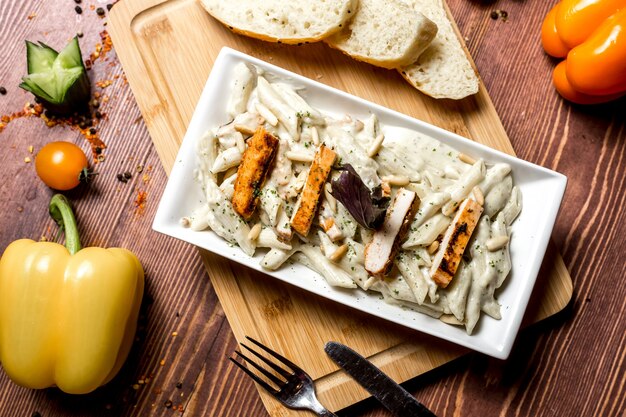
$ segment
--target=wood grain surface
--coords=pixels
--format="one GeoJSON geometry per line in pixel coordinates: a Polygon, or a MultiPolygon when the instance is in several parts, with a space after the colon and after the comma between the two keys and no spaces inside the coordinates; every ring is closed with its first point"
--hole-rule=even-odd
{"type": "MultiPolygon", "coordinates": [[[[553,236],[571,274],[576,294],[565,312],[521,333],[509,361],[499,361],[473,353],[407,383],[407,387],[440,416],[623,416],[626,405],[625,381],[626,327],[622,318],[626,312],[624,225],[625,162],[624,101],[592,108],[573,106],[562,101],[550,86],[550,70],[554,63],[541,52],[538,27],[551,4],[526,1],[448,1],[518,156],[568,175],[568,189],[553,236]],[[505,9],[509,16],[506,22],[489,18],[492,10],[505,9]]],[[[150,225],[166,178],[113,51],[93,64],[92,79],[112,80],[111,86],[93,88],[110,97],[100,108],[106,117],[97,127],[107,147],[105,161],[96,166],[99,176],[91,187],[68,193],[75,207],[85,245],[123,246],[135,251],[146,268],[148,285],[137,342],[122,372],[111,384],[87,396],[71,397],[53,389],[33,391],[17,387],[0,374],[0,415],[85,416],[156,415],[267,416],[252,383],[226,363],[225,356],[234,350],[236,342],[194,248],[151,232],[150,225]],[[126,170],[135,174],[129,183],[120,183],[115,177],[126,170]],[[144,210],[137,207],[136,199],[139,191],[148,193],[144,210]]],[[[107,21],[88,6],[105,7],[105,2],[82,1],[83,14],[77,15],[72,1],[16,2],[0,1],[0,39],[4,48],[0,68],[0,85],[7,89],[7,95],[0,95],[0,115],[19,111],[32,97],[16,88],[25,70],[24,39],[40,40],[59,48],[77,31],[85,32],[81,42],[85,56],[93,50],[107,21]]],[[[1,221],[0,249],[18,237],[54,237],[55,225],[48,217],[46,208],[51,192],[36,177],[32,163],[25,163],[31,144],[36,150],[51,140],[69,140],[89,149],[81,134],[60,126],[49,128],[38,117],[13,120],[0,134],[0,157],[4,162],[0,184],[0,195],[6,211],[1,221]]],[[[340,413],[346,416],[383,416],[390,415],[370,399],[340,413]]]]}
{"type": "MultiPolygon", "coordinates": [[[[289,47],[260,41],[235,34],[209,16],[201,5],[194,0],[134,0],[121,2],[110,15],[109,32],[116,46],[116,51],[163,166],[167,173],[176,160],[178,149],[195,109],[206,78],[223,46],[228,46],[320,82],[466,136],[495,148],[512,153],[513,149],[483,84],[478,94],[460,102],[432,99],[416,92],[397,72],[380,69],[357,62],[321,43],[289,47]]],[[[343,409],[369,397],[368,393],[326,356],[321,347],[329,340],[343,342],[367,357],[396,381],[406,381],[461,356],[466,350],[445,341],[414,332],[325,300],[204,251],[200,251],[213,287],[237,341],[244,344],[246,335],[256,338],[302,366],[314,379],[319,400],[331,410],[343,409]]],[[[526,323],[532,323],[561,311],[572,297],[572,282],[559,255],[546,259],[543,271],[533,292],[532,303],[525,316],[526,323]]],[[[261,389],[258,393],[272,417],[296,417],[300,411],[287,409],[261,389]]]]}

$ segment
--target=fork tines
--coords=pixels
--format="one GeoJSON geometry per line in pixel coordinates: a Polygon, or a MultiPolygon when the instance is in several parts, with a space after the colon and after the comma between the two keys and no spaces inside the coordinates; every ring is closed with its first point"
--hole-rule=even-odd
{"type": "MultiPolygon", "coordinates": [[[[303,372],[298,366],[281,355],[275,352],[249,336],[246,336],[247,339],[281,362],[293,371],[290,372],[268,359],[250,347],[245,344],[241,343],[242,346],[286,379],[298,372],[303,372]]],[[[247,363],[252,366],[280,388],[285,382],[258,364],[249,357],[241,352],[235,351],[234,353],[243,359],[247,363]]],[[[256,382],[264,388],[274,394],[278,393],[278,391],[233,357],[228,359],[241,369],[256,382]]]]}

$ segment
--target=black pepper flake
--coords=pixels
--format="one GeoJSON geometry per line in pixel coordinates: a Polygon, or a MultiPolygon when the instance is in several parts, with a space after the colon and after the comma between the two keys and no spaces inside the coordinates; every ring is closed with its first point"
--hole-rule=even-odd
{"type": "Polygon", "coordinates": [[[75,8],[75,12],[78,14],[82,14],[82,10],[83,11],[81,7],[77,5],[75,8]]]}
{"type": "Polygon", "coordinates": [[[96,10],[96,13],[100,16],[104,16],[105,14],[105,12],[103,8],[102,7],[98,7],[96,10]]]}
{"type": "Polygon", "coordinates": [[[81,31],[77,33],[77,36],[80,38],[82,38],[84,35],[82,31],[81,31]]]}
{"type": "Polygon", "coordinates": [[[126,171],[123,175],[126,180],[128,180],[132,178],[132,174],[130,172],[126,171]]]}
{"type": "Polygon", "coordinates": [[[112,9],[113,5],[114,4],[110,4],[110,3],[106,5],[107,10],[111,11],[110,10],[112,9]]]}
{"type": "Polygon", "coordinates": [[[96,129],[92,127],[92,128],[89,129],[89,133],[92,135],[95,135],[96,133],[96,129]]]}
{"type": "Polygon", "coordinates": [[[41,414],[37,411],[36,411],[32,413],[31,416],[32,417],[41,417],[41,414]]]}
{"type": "Polygon", "coordinates": [[[164,406],[169,409],[170,408],[174,405],[173,404],[171,400],[167,400],[166,402],[165,400],[164,406]]]}
{"type": "Polygon", "coordinates": [[[7,91],[5,87],[0,87],[0,94],[2,95],[6,95],[7,93],[7,91]]]}
{"type": "Polygon", "coordinates": [[[73,1],[77,4],[79,4],[83,1],[81,0],[75,0],[73,1]]]}
{"type": "Polygon", "coordinates": [[[127,180],[124,176],[124,175],[120,173],[118,174],[117,175],[117,180],[123,183],[126,183],[127,181],[127,180]]]}
{"type": "Polygon", "coordinates": [[[102,153],[102,148],[100,147],[96,147],[95,149],[95,153],[98,155],[102,153]]]}
{"type": "Polygon", "coordinates": [[[95,117],[98,119],[101,119],[103,117],[101,112],[100,111],[96,111],[95,113],[95,117]]]}
{"type": "Polygon", "coordinates": [[[508,12],[504,10],[496,9],[498,10],[494,10],[490,13],[490,17],[494,20],[496,20],[499,18],[503,21],[507,21],[508,17],[508,12]]]}
{"type": "Polygon", "coordinates": [[[177,390],[178,389],[181,389],[183,385],[182,382],[178,382],[176,385],[177,390]]]}

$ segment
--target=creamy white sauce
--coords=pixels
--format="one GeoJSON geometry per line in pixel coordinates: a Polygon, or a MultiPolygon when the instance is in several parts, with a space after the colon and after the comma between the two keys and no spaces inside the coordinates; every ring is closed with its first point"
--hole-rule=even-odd
{"type": "MultiPolygon", "coordinates": [[[[199,142],[198,178],[204,189],[207,203],[196,210],[184,223],[196,230],[208,227],[227,240],[240,246],[250,255],[259,247],[270,248],[261,263],[266,269],[278,269],[290,256],[320,273],[332,285],[350,288],[358,287],[381,292],[385,300],[433,316],[454,315],[444,321],[464,324],[468,333],[472,332],[482,311],[495,318],[501,317],[495,293],[511,270],[508,243],[493,252],[486,249],[488,239],[509,237],[509,227],[521,209],[521,193],[513,184],[507,164],[490,165],[479,160],[473,165],[463,162],[458,151],[424,134],[400,127],[380,125],[375,115],[361,121],[349,116],[335,118],[311,106],[286,82],[277,83],[251,68],[236,68],[233,96],[228,100],[228,109],[235,122],[216,128],[199,142]],[[392,274],[383,280],[370,278],[364,267],[364,249],[372,238],[372,232],[360,226],[341,203],[321,198],[318,216],[308,236],[300,237],[291,234],[288,222],[299,197],[310,163],[301,161],[310,159],[321,143],[333,148],[342,164],[350,163],[370,189],[384,184],[381,178],[404,178],[406,188],[420,197],[419,210],[396,258],[392,274]],[[257,215],[247,223],[235,214],[230,205],[234,175],[225,180],[216,166],[224,171],[238,164],[237,156],[242,147],[236,122],[248,125],[264,120],[264,128],[278,137],[280,142],[273,167],[261,192],[257,215]],[[478,187],[484,198],[484,213],[465,253],[465,258],[451,284],[445,290],[438,288],[428,273],[434,256],[427,248],[444,233],[460,201],[472,197],[473,187],[478,187]],[[247,239],[250,228],[260,221],[264,227],[256,240],[247,239]],[[343,244],[348,246],[340,259],[330,259],[343,244]]],[[[393,197],[398,186],[390,186],[393,197]]]]}

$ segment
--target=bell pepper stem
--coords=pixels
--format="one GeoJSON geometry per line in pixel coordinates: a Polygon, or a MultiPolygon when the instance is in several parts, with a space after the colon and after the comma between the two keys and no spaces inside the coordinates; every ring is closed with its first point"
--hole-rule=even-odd
{"type": "Polygon", "coordinates": [[[49,206],[49,211],[50,215],[65,233],[65,245],[72,256],[81,249],[80,240],[75,218],[69,202],[66,197],[61,194],[55,194],[51,199],[49,206]]]}

